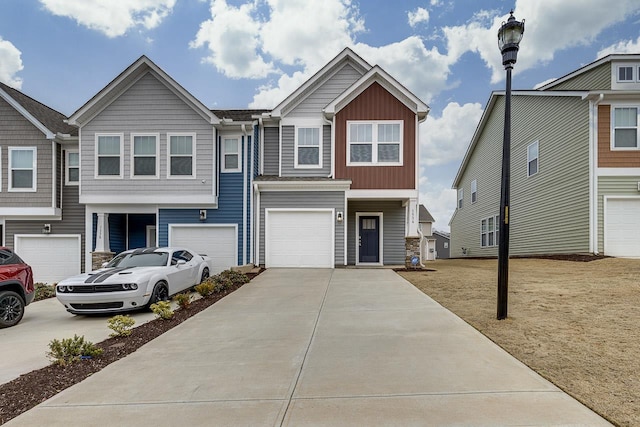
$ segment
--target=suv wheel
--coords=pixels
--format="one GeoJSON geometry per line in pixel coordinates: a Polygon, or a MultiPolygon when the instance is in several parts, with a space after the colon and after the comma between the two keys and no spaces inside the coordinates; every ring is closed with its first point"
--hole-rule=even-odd
{"type": "Polygon", "coordinates": [[[25,304],[20,295],[12,291],[0,291],[0,328],[10,327],[16,325],[23,317],[25,308],[25,304]]]}

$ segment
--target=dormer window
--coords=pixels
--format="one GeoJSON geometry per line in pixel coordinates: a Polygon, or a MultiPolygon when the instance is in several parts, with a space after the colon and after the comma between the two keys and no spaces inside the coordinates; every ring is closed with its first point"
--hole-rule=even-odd
{"type": "Polygon", "coordinates": [[[634,80],[634,67],[632,66],[619,66],[618,69],[618,81],[621,82],[633,82],[634,80]]]}

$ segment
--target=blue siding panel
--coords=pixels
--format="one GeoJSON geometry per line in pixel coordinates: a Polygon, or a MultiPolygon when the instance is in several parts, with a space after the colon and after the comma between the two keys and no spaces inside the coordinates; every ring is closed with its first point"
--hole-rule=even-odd
{"type": "Polygon", "coordinates": [[[126,250],[126,241],[125,237],[126,233],[126,214],[109,214],[108,223],[109,221],[109,245],[112,252],[118,253],[126,250]]]}
{"type": "Polygon", "coordinates": [[[128,217],[128,243],[129,241],[128,248],[131,249],[146,247],[146,227],[149,225],[155,225],[156,218],[154,214],[129,214],[128,217]]]}

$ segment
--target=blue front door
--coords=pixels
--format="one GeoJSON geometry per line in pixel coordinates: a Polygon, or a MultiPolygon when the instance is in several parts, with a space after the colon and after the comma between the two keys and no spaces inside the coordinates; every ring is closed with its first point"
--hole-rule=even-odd
{"type": "Polygon", "coordinates": [[[361,216],[359,219],[359,263],[378,263],[380,259],[379,254],[379,216],[361,216]]]}

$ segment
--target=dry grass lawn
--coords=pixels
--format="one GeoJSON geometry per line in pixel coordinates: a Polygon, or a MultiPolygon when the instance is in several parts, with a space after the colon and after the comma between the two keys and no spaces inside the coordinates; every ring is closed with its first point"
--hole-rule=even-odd
{"type": "Polygon", "coordinates": [[[640,260],[606,258],[590,262],[576,262],[538,259],[511,259],[509,278],[509,318],[502,321],[496,320],[497,278],[497,261],[467,259],[437,261],[426,266],[437,271],[399,273],[417,287],[480,331],[518,359],[607,419],[620,426],[640,426],[640,260]]]}

